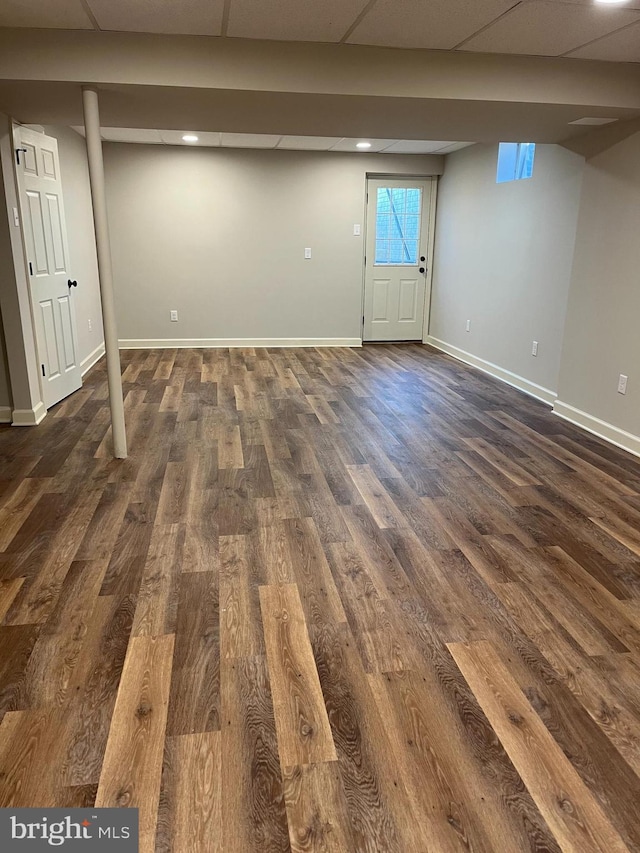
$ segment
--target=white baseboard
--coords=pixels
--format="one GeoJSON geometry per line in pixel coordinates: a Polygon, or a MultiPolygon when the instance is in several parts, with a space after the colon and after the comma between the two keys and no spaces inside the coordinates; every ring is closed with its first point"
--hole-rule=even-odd
{"type": "Polygon", "coordinates": [[[190,348],[295,348],[316,347],[362,347],[362,340],[358,338],[244,338],[222,339],[215,338],[211,339],[119,339],[119,349],[157,349],[190,348]]]}
{"type": "Polygon", "coordinates": [[[435,348],[500,380],[546,404],[553,405],[557,398],[557,393],[530,381],[512,372],[438,339],[428,335],[425,342],[435,348]]]}
{"type": "Polygon", "coordinates": [[[640,457],[640,436],[632,434],[561,401],[556,399],[552,412],[565,420],[570,422],[616,446],[621,448],[635,455],[640,457]]]}
{"type": "Polygon", "coordinates": [[[81,372],[82,377],[105,355],[105,345],[103,341],[99,346],[84,359],[80,362],[81,372]]]}
{"type": "Polygon", "coordinates": [[[43,402],[39,402],[35,408],[26,410],[20,409],[14,409],[12,413],[12,426],[34,426],[38,424],[43,420],[47,413],[46,409],[43,402]]]}
{"type": "Polygon", "coordinates": [[[12,411],[11,407],[7,406],[0,406],[0,423],[12,423],[12,411]]]}

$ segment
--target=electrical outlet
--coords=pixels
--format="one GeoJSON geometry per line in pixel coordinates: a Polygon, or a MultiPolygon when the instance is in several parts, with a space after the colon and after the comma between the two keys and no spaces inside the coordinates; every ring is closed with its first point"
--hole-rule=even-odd
{"type": "Polygon", "coordinates": [[[92,320],[90,319],[88,319],[88,331],[91,332],[92,330],[92,320]]]}
{"type": "Polygon", "coordinates": [[[618,393],[625,395],[627,388],[628,376],[623,374],[619,374],[619,380],[617,389],[618,393]]]}
{"type": "Polygon", "coordinates": [[[170,313],[170,321],[173,322],[177,322],[178,320],[178,311],[176,310],[171,310],[170,313]]]}
{"type": "Polygon", "coordinates": [[[307,259],[311,259],[312,254],[311,253],[311,248],[305,248],[304,251],[304,258],[307,259]]]}
{"type": "Polygon", "coordinates": [[[466,323],[466,331],[469,332],[470,332],[470,320],[467,320],[466,323]]]}
{"type": "Polygon", "coordinates": [[[533,341],[532,346],[532,356],[537,356],[538,354],[538,343],[537,341],[533,341]]]}

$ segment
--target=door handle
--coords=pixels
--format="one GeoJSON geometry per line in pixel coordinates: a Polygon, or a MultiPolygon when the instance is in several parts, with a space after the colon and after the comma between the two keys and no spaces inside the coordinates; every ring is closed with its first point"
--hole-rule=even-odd
{"type": "Polygon", "coordinates": [[[77,287],[77,281],[72,281],[70,278],[68,281],[68,285],[69,289],[72,287],[77,287]]]}
{"type": "Polygon", "coordinates": [[[419,270],[420,273],[425,273],[425,267],[420,267],[419,270]]]}
{"type": "Polygon", "coordinates": [[[426,258],[425,256],[421,256],[420,259],[421,262],[423,262],[427,259],[426,258]]]}

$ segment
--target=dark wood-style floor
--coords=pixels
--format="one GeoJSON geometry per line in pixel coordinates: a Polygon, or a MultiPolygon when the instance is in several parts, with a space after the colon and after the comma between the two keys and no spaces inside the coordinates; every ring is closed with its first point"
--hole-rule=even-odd
{"type": "Polygon", "coordinates": [[[409,853],[556,851],[640,851],[640,461],[571,427],[533,400],[424,346],[408,345],[324,350],[131,351],[122,354],[131,458],[111,460],[105,370],[98,364],[82,389],[54,410],[39,428],[0,430],[0,806],[135,806],[140,809],[141,851],[255,853],[282,851],[409,853]]]}

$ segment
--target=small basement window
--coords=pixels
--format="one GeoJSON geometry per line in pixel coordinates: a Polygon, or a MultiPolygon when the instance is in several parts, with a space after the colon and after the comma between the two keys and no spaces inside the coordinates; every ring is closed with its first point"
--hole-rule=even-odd
{"type": "Polygon", "coordinates": [[[535,153],[535,143],[527,142],[523,143],[500,143],[498,151],[497,176],[495,180],[499,183],[530,178],[532,178],[535,153]]]}

